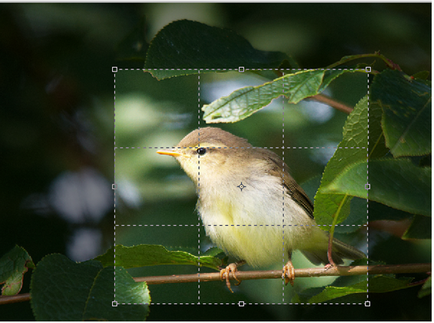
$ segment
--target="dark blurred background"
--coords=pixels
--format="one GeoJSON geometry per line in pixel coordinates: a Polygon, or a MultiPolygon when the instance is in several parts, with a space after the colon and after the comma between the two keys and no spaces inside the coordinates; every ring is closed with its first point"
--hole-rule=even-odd
{"type": "MultiPolygon", "coordinates": [[[[17,244],[24,247],[36,263],[45,255],[58,252],[76,261],[88,260],[102,253],[113,244],[113,192],[110,187],[114,180],[113,135],[114,77],[111,66],[142,68],[148,44],[159,30],[172,21],[180,19],[189,19],[234,30],[249,41],[256,49],[285,52],[290,55],[304,68],[324,67],[347,55],[369,53],[379,50],[410,75],[422,70],[431,71],[431,4],[379,3],[353,4],[164,4],[0,4],[0,102],[1,106],[0,135],[3,186],[1,198],[4,213],[0,218],[0,256],[17,244]]],[[[430,297],[419,300],[414,290],[371,296],[372,307],[348,306],[335,307],[317,306],[260,306],[244,308],[218,306],[176,307],[152,306],[149,319],[154,320],[288,320],[430,320],[430,297]]],[[[197,113],[195,93],[186,92],[197,81],[190,77],[159,84],[147,74],[140,72],[135,75],[118,73],[118,81],[125,79],[118,91],[117,103],[131,109],[132,116],[143,113],[143,124],[138,124],[135,132],[128,133],[128,123],[120,124],[128,145],[149,146],[154,137],[158,145],[169,146],[175,144],[194,127],[197,113]],[[172,119],[161,127],[161,121],[169,105],[172,119]],[[176,88],[183,98],[165,96],[169,88],[176,88]]],[[[194,188],[172,160],[159,159],[154,152],[148,151],[141,156],[119,153],[120,183],[123,187],[117,202],[125,223],[147,223],[149,214],[172,215],[179,212],[187,215],[178,223],[197,223],[194,188]],[[167,179],[175,182],[167,193],[167,179]],[[122,164],[123,158],[137,167],[122,164]]],[[[345,115],[334,112],[324,120],[314,120],[310,114],[298,114],[295,121],[287,123],[291,143],[307,145],[323,139],[322,145],[338,143],[345,115]],[[297,138],[298,129],[302,126],[309,137],[297,138]],[[329,137],[314,135],[319,126],[329,137]]],[[[320,174],[327,159],[306,155],[306,162],[296,167],[300,183],[320,174]]],[[[0,310],[2,320],[33,320],[29,302],[4,306],[0,310]]],[[[250,139],[255,146],[267,145],[247,121],[232,131],[250,139]]],[[[354,105],[363,93],[358,89],[347,88],[344,93],[333,92],[342,101],[354,105]]],[[[264,114],[260,120],[267,126],[267,139],[278,138],[280,129],[275,130],[274,119],[264,114]]],[[[123,234],[124,244],[138,243],[141,232],[123,234]]],[[[382,243],[394,246],[405,243],[391,236],[381,238],[382,243]]],[[[222,283],[208,289],[221,295],[230,298],[222,283]]],[[[160,291],[151,289],[154,303],[169,291],[162,287],[160,291]]],[[[203,83],[218,84],[225,77],[209,76],[203,83]]],[[[389,263],[400,263],[400,255],[387,254],[389,263]]],[[[27,274],[22,292],[29,292],[29,275],[27,274]]],[[[425,261],[425,255],[414,254],[414,261],[425,261]]],[[[353,84],[342,80],[337,89],[353,84]]],[[[251,301],[248,290],[258,287],[246,287],[246,301],[251,301]]],[[[430,245],[421,244],[415,250],[429,249],[430,245]]],[[[364,80],[350,79],[363,88],[364,80]]],[[[185,236],[197,234],[186,227],[185,236]]],[[[141,243],[151,243],[144,238],[141,243]]]]}

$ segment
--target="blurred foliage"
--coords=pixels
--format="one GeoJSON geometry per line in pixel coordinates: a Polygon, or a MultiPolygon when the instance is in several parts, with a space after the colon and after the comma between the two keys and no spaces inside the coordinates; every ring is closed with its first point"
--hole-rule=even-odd
{"type": "MultiPolygon", "coordinates": [[[[324,67],[346,55],[380,51],[399,65],[409,75],[431,69],[431,4],[379,3],[353,4],[194,4],[4,4],[0,5],[0,77],[2,112],[0,127],[4,183],[1,198],[4,212],[1,218],[0,256],[17,245],[24,246],[36,264],[47,254],[58,252],[74,259],[72,250],[90,249],[87,259],[103,253],[113,242],[113,197],[110,190],[104,191],[113,181],[113,65],[122,68],[143,67],[145,50],[158,30],[176,19],[192,19],[214,26],[229,28],[247,39],[256,50],[281,51],[291,56],[304,68],[324,67]],[[92,244],[75,233],[84,229],[103,234],[92,244]],[[66,183],[73,191],[60,191],[55,182],[68,173],[75,181],[66,183]],[[91,200],[101,200],[97,213],[91,200]],[[64,198],[60,204],[55,202],[60,193],[64,198]],[[64,214],[78,215],[72,220],[64,214]]],[[[117,89],[117,109],[124,109],[139,118],[124,124],[125,141],[143,148],[139,151],[117,149],[117,182],[120,187],[116,208],[125,223],[199,223],[194,211],[195,197],[193,186],[173,161],[155,155],[155,151],[144,147],[174,145],[191,129],[205,123],[197,118],[197,76],[159,83],[143,72],[120,71],[116,76],[117,84],[125,84],[117,89]]],[[[177,320],[194,315],[195,319],[211,318],[215,320],[352,320],[430,320],[430,297],[417,298],[418,290],[414,288],[387,294],[370,295],[372,307],[340,306],[338,317],[334,306],[256,306],[246,307],[190,306],[152,306],[149,320],[177,320]]],[[[291,118],[285,120],[285,145],[334,147],[341,139],[345,115],[323,107],[325,119],[317,119],[307,112],[310,102],[305,102],[303,110],[298,106],[284,106],[291,118]]],[[[370,228],[371,257],[400,264],[404,252],[410,262],[430,262],[430,242],[398,239],[410,224],[399,227],[378,223],[370,228]]],[[[228,125],[220,127],[245,138],[258,147],[281,141],[281,124],[277,117],[281,112],[283,101],[276,100],[274,109],[270,106],[267,113],[257,113],[235,127],[228,125]],[[266,130],[257,132],[257,123],[266,130]]],[[[180,237],[179,228],[137,227],[128,231],[119,227],[119,238],[126,246],[141,243],[160,243],[159,238],[168,237],[164,245],[197,246],[198,227],[184,227],[180,237]]],[[[201,301],[214,298],[236,303],[240,297],[247,302],[281,301],[267,296],[282,286],[280,281],[248,281],[238,287],[238,295],[229,295],[223,283],[201,284],[201,301]]],[[[323,156],[296,149],[285,158],[300,184],[320,173],[335,150],[323,148],[323,156]]],[[[331,85],[330,92],[339,101],[354,106],[366,89],[366,77],[356,78],[344,75],[331,85]]],[[[152,286],[150,290],[153,301],[179,300],[179,295],[190,295],[185,302],[198,302],[197,283],[180,287],[152,286]]],[[[225,85],[234,76],[229,73],[204,76],[201,80],[204,90],[208,85],[209,97],[199,103],[204,104],[231,92],[225,85]]],[[[29,302],[1,306],[2,320],[34,320],[29,302]]],[[[134,275],[197,273],[197,268],[174,268],[133,269],[129,272],[134,275]]],[[[251,75],[244,85],[256,85],[264,75],[251,75]]],[[[309,264],[296,254],[293,261],[301,267],[309,264]]],[[[29,274],[24,276],[23,292],[29,292],[29,274]]],[[[298,288],[321,282],[298,280],[298,288]]],[[[202,229],[200,233],[202,246],[210,247],[202,229]]],[[[285,293],[291,300],[291,289],[285,288],[285,293]]],[[[119,147],[124,139],[117,137],[119,147]]]]}

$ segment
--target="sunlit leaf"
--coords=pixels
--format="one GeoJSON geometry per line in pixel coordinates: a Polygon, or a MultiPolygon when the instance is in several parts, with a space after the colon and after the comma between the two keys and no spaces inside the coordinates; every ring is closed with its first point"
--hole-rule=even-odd
{"type": "Polygon", "coordinates": [[[113,266],[114,260],[116,259],[115,265],[127,268],[161,265],[187,265],[202,266],[217,269],[221,264],[221,260],[213,255],[196,256],[184,251],[170,251],[160,245],[155,245],[144,244],[128,247],[129,246],[116,245],[115,250],[116,257],[114,258],[114,248],[112,247],[103,255],[97,257],[94,259],[101,262],[105,266],[113,266]]]}
{"type": "Polygon", "coordinates": [[[283,95],[288,99],[288,103],[297,103],[306,98],[319,94],[337,77],[345,73],[354,72],[354,70],[304,70],[277,78],[271,82],[267,82],[258,86],[249,86],[233,91],[229,96],[219,98],[210,104],[202,106],[204,113],[203,119],[208,123],[221,123],[236,122],[244,119],[268,105],[273,100],[283,95]]]}
{"type": "MultiPolygon", "coordinates": [[[[346,219],[350,212],[350,205],[352,197],[344,192],[341,194],[330,194],[323,191],[323,188],[333,181],[335,177],[341,173],[345,167],[355,162],[362,160],[366,160],[367,148],[367,135],[368,113],[367,97],[363,97],[356,106],[354,110],[348,117],[343,129],[343,139],[339,144],[337,149],[325,168],[320,188],[315,197],[315,203],[314,214],[316,222],[324,229],[329,230],[329,225],[332,224],[334,216],[338,216],[338,224],[346,219]]],[[[366,213],[358,213],[357,216],[362,218],[353,220],[357,223],[365,222],[366,218],[366,213]]]]}

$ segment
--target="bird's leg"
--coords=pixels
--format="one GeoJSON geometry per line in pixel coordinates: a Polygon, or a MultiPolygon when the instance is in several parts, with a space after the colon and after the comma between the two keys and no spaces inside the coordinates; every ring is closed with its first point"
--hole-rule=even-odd
{"type": "Polygon", "coordinates": [[[325,265],[324,269],[327,270],[333,267],[337,267],[337,266],[334,261],[332,257],[332,253],[333,241],[329,236],[329,240],[327,252],[327,256],[329,263],[325,265]]]}
{"type": "Polygon", "coordinates": [[[292,251],[288,251],[288,261],[284,267],[283,268],[282,278],[285,279],[285,285],[287,285],[289,281],[293,287],[294,285],[295,273],[295,269],[292,263],[291,256],[292,258],[292,251]]]}
{"type": "Polygon", "coordinates": [[[231,292],[233,293],[230,282],[229,277],[229,273],[232,272],[234,278],[238,283],[234,284],[237,286],[241,283],[241,281],[237,279],[235,272],[237,271],[237,267],[245,264],[247,262],[243,260],[233,263],[230,264],[220,271],[220,279],[223,280],[221,281],[226,280],[226,285],[231,292]]]}

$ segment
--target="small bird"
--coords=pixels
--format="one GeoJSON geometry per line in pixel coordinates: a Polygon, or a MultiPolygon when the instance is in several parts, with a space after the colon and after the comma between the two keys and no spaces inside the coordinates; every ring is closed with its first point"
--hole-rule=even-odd
{"type": "Polygon", "coordinates": [[[295,272],[291,259],[292,251],[298,249],[314,264],[328,264],[328,266],[343,263],[343,259],[357,259],[364,258],[365,254],[357,249],[333,238],[332,259],[328,259],[328,232],[321,230],[313,218],[313,205],[308,196],[290,174],[288,166],[273,152],[264,148],[253,147],[247,140],[215,127],[207,127],[194,130],[182,139],[175,148],[156,151],[160,154],[173,156],[197,187],[198,200],[197,207],[207,234],[215,245],[239,261],[230,264],[220,272],[221,279],[225,280],[230,291],[229,273],[232,272],[235,279],[240,283],[236,276],[237,267],[245,263],[254,267],[267,265],[283,259],[283,252],[289,258],[284,268],[282,277],[293,285],[295,272]]]}

